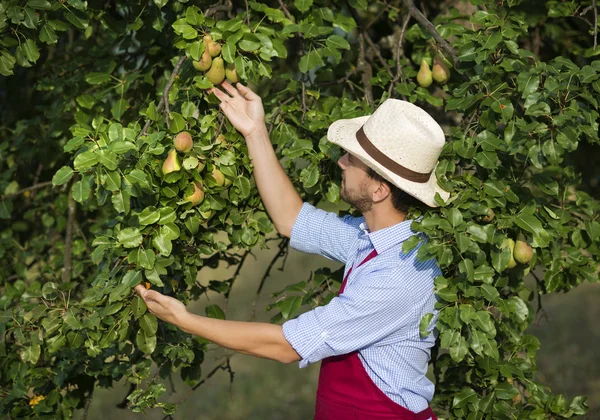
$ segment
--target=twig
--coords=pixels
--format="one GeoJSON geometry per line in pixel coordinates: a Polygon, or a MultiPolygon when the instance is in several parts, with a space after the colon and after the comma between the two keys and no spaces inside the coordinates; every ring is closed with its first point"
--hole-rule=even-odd
{"type": "Polygon", "coordinates": [[[88,397],[85,403],[83,415],[82,414],[81,420],[86,420],[88,415],[89,407],[90,407],[94,391],[94,387],[93,386],[88,397]]]}
{"type": "Polygon", "coordinates": [[[307,110],[306,101],[306,96],[305,83],[304,74],[302,77],[302,105],[301,109],[302,111],[302,115],[301,122],[304,123],[305,115],[307,110]]]}
{"type": "Polygon", "coordinates": [[[365,98],[369,106],[372,106],[374,101],[372,89],[370,81],[372,77],[372,68],[370,64],[366,60],[365,49],[365,45],[364,34],[361,33],[359,37],[359,55],[357,63],[357,66],[360,70],[362,74],[361,78],[364,88],[365,98]]]}
{"type": "Polygon", "coordinates": [[[596,5],[596,0],[592,0],[592,4],[594,13],[594,49],[596,49],[597,45],[598,25],[598,11],[596,5]]]}
{"type": "Polygon", "coordinates": [[[88,245],[87,237],[86,236],[81,228],[80,224],[75,220],[74,224],[76,228],[78,233],[82,238],[84,242],[84,246],[87,254],[89,255],[92,252],[88,245]]]}
{"type": "Polygon", "coordinates": [[[404,56],[403,43],[407,27],[411,17],[408,13],[404,20],[397,45],[396,54],[396,74],[390,84],[388,91],[388,97],[390,97],[392,93],[394,87],[396,83],[400,80],[402,72],[402,66],[400,62],[400,58],[404,56]]]}
{"type": "Polygon", "coordinates": [[[207,17],[214,15],[219,12],[230,12],[231,10],[231,5],[218,4],[209,8],[208,8],[204,14],[207,17]]]}
{"type": "Polygon", "coordinates": [[[7,196],[2,197],[2,199],[6,199],[14,197],[24,193],[24,192],[37,190],[53,184],[52,183],[51,180],[37,184],[35,184],[29,187],[27,187],[16,192],[11,194],[5,195],[7,196]]]}
{"type": "Polygon", "coordinates": [[[404,4],[407,8],[410,15],[418,21],[433,37],[447,54],[451,56],[455,67],[458,67],[458,60],[457,51],[443,38],[440,35],[437,31],[434,25],[424,16],[422,12],[418,10],[414,3],[414,0],[402,0],[404,4]]]}
{"type": "MultiPolygon", "coordinates": [[[[34,185],[38,183],[40,176],[44,166],[43,164],[39,164],[35,175],[33,181],[33,183],[34,185]]],[[[35,197],[35,193],[34,194],[33,192],[32,197],[35,197]]]]}
{"type": "Polygon", "coordinates": [[[246,259],[250,252],[251,251],[247,250],[246,251],[239,261],[238,266],[233,276],[227,281],[229,284],[229,288],[225,294],[224,311],[226,312],[227,310],[230,294],[233,287],[235,281],[238,277],[244,264],[246,259]]]}
{"type": "MultiPolygon", "coordinates": [[[[76,205],[72,192],[68,188],[68,219],[66,229],[63,261],[62,278],[63,283],[69,282],[71,280],[72,270],[72,247],[73,227],[75,219],[76,205]]],[[[72,178],[71,184],[72,186],[73,180],[76,178],[72,178]]]]}
{"type": "MultiPolygon", "coordinates": [[[[183,63],[186,59],[186,56],[181,56],[172,73],[168,82],[165,87],[163,91],[163,95],[157,107],[157,112],[161,112],[164,106],[166,111],[167,126],[169,126],[168,95],[169,91],[172,86],[177,75],[183,63]]],[[[136,137],[136,139],[143,135],[147,135],[147,131],[151,124],[153,120],[148,119],[140,133],[136,137]]]]}
{"type": "Polygon", "coordinates": [[[389,74],[389,75],[393,77],[394,76],[392,70],[381,54],[379,47],[375,44],[366,31],[362,33],[364,33],[366,41],[368,42],[370,46],[373,50],[375,54],[378,58],[380,62],[389,74]]]}
{"type": "Polygon", "coordinates": [[[289,10],[285,4],[282,0],[279,0],[279,4],[286,17],[293,23],[295,23],[295,19],[294,18],[291,14],[289,10]]]}
{"type": "Polygon", "coordinates": [[[279,258],[283,257],[287,254],[289,250],[288,246],[289,240],[288,238],[283,238],[278,246],[279,250],[273,258],[261,280],[260,284],[257,290],[255,298],[252,304],[251,308],[250,322],[254,321],[256,314],[256,305],[261,293],[266,280],[270,275],[271,270],[279,258]]]}
{"type": "Polygon", "coordinates": [[[244,0],[245,5],[246,9],[246,23],[249,27],[250,26],[249,9],[248,1],[246,0],[244,0]]]}

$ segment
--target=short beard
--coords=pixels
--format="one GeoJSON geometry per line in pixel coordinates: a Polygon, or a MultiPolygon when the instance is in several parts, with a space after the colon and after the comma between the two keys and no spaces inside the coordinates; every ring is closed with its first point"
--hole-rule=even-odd
{"type": "MultiPolygon", "coordinates": [[[[365,194],[362,194],[355,189],[347,189],[342,185],[341,194],[341,198],[346,202],[355,208],[363,214],[371,210],[373,206],[373,200],[365,194]]],[[[364,187],[359,190],[364,192],[364,187]]]]}

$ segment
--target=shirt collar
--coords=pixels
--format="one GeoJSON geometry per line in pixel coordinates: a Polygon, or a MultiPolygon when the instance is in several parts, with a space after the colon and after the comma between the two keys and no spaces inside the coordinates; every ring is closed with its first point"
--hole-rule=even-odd
{"type": "Polygon", "coordinates": [[[360,227],[366,236],[370,239],[373,246],[379,255],[392,247],[401,243],[417,233],[410,228],[411,225],[414,220],[406,220],[399,223],[374,232],[370,232],[365,222],[360,223],[360,227]]]}

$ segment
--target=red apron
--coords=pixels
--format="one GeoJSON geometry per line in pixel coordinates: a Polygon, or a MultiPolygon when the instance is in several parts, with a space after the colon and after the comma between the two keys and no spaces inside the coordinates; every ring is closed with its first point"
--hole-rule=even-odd
{"type": "MultiPolygon", "coordinates": [[[[348,354],[330,357],[323,359],[321,364],[317,395],[316,408],[314,420],[437,420],[431,408],[418,413],[414,413],[396,403],[377,387],[368,375],[358,356],[358,350],[348,354]]],[[[348,278],[352,270],[352,266],[343,281],[339,294],[343,293],[348,278]]],[[[376,249],[360,263],[359,267],[377,255],[376,249]]]]}

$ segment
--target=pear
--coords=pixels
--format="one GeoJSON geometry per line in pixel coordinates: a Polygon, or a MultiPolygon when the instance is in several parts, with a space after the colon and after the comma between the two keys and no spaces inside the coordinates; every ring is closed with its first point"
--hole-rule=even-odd
{"type": "Polygon", "coordinates": [[[167,158],[164,162],[162,166],[162,171],[164,175],[166,175],[172,172],[180,171],[181,167],[178,158],[176,149],[172,149],[168,154],[167,158]]]}
{"type": "Polygon", "coordinates": [[[204,38],[206,49],[209,53],[211,57],[215,57],[219,55],[221,51],[221,45],[218,43],[213,41],[211,36],[209,35],[205,35],[204,38]]]}
{"type": "Polygon", "coordinates": [[[225,73],[227,80],[231,83],[235,83],[239,82],[237,71],[234,64],[229,64],[226,69],[225,73]]]}
{"type": "Polygon", "coordinates": [[[507,268],[514,268],[517,264],[514,258],[514,251],[515,243],[513,239],[509,238],[507,238],[502,242],[501,247],[502,248],[507,248],[507,246],[510,250],[510,259],[507,268]]]}
{"type": "Polygon", "coordinates": [[[212,58],[207,48],[206,50],[206,47],[199,61],[194,61],[193,64],[194,68],[195,68],[200,71],[207,71],[211,66],[212,62],[212,58]]]}
{"type": "Polygon", "coordinates": [[[439,83],[443,84],[447,82],[449,78],[449,71],[447,67],[443,61],[438,55],[435,56],[432,71],[432,79],[439,83]]]}
{"type": "Polygon", "coordinates": [[[191,136],[189,132],[183,131],[178,134],[174,139],[174,145],[176,150],[180,152],[186,153],[192,150],[193,146],[193,141],[191,136]]]}
{"type": "Polygon", "coordinates": [[[492,221],[494,219],[495,215],[495,214],[492,208],[488,208],[487,215],[483,217],[482,216],[482,221],[488,223],[492,221]]]}
{"type": "Polygon", "coordinates": [[[202,185],[198,182],[194,182],[193,184],[194,188],[194,192],[190,195],[185,197],[185,200],[189,202],[194,206],[195,206],[199,204],[203,201],[204,197],[204,192],[202,188],[202,185]]]}
{"type": "Polygon", "coordinates": [[[206,72],[206,76],[214,85],[218,85],[222,83],[225,77],[224,64],[222,57],[217,57],[213,59],[210,69],[206,72]]]}
{"type": "Polygon", "coordinates": [[[417,75],[417,79],[418,83],[421,87],[427,88],[431,85],[433,80],[432,77],[432,73],[430,69],[429,65],[425,59],[422,59],[420,69],[417,75]]]}
{"type": "Polygon", "coordinates": [[[519,234],[516,242],[514,248],[514,257],[519,263],[526,264],[530,262],[533,256],[533,250],[531,246],[525,241],[523,234],[519,234]]]}
{"type": "Polygon", "coordinates": [[[214,168],[211,174],[215,180],[218,185],[223,186],[225,182],[225,178],[223,174],[219,169],[215,168],[214,168]]]}

